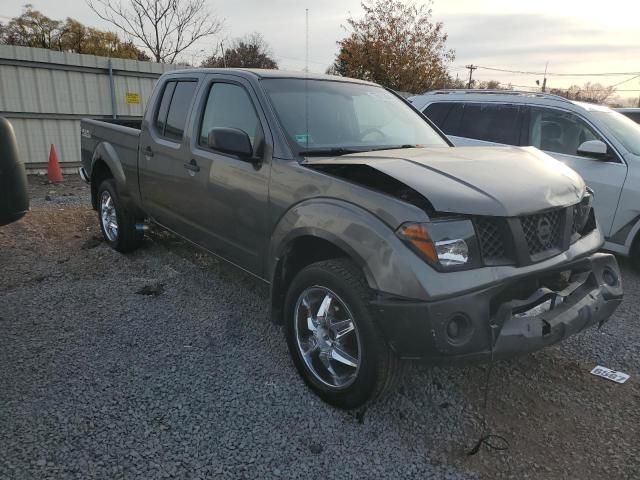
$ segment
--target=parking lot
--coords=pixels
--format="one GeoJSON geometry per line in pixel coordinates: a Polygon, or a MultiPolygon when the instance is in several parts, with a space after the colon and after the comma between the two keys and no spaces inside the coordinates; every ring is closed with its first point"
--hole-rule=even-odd
{"type": "Polygon", "coordinates": [[[95,212],[89,208],[88,187],[73,176],[57,187],[31,176],[32,211],[21,221],[0,230],[0,478],[347,478],[469,478],[616,479],[640,477],[640,382],[640,278],[621,259],[626,296],[623,304],[602,330],[592,329],[547,350],[496,365],[490,385],[487,418],[492,430],[508,439],[509,450],[497,451],[483,446],[476,456],[465,455],[482,433],[482,401],[487,367],[437,368],[413,364],[397,390],[365,411],[344,412],[325,405],[303,385],[290,361],[281,328],[269,322],[268,287],[158,229],[150,233],[143,249],[127,256],[118,254],[102,243],[95,212]],[[589,371],[598,364],[632,375],[623,386],[591,375],[589,371]]]}

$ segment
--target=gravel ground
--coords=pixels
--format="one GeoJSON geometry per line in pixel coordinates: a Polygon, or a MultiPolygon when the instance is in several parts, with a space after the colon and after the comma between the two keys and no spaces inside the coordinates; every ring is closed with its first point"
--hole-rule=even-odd
{"type": "Polygon", "coordinates": [[[125,257],[100,242],[96,214],[89,207],[88,188],[73,176],[61,186],[51,186],[31,177],[32,211],[20,222],[0,229],[0,446],[0,478],[338,478],[371,477],[452,479],[475,478],[639,478],[640,466],[636,448],[640,442],[640,330],[638,326],[640,277],[623,265],[626,299],[612,320],[600,330],[592,329],[550,349],[495,366],[486,416],[493,430],[508,439],[511,448],[498,452],[483,447],[475,457],[465,455],[482,430],[482,397],[487,367],[435,368],[413,365],[397,390],[364,412],[348,413],[326,406],[304,387],[289,359],[281,328],[269,323],[266,287],[163,232],[152,232],[142,249],[125,257]],[[631,373],[632,379],[622,386],[588,374],[596,363],[631,373]]]}

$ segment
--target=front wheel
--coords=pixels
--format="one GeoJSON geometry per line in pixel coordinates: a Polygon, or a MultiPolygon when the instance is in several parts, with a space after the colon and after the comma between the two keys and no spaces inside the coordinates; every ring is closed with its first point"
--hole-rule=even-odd
{"type": "Polygon", "coordinates": [[[348,409],[355,408],[375,399],[389,389],[399,374],[400,362],[389,349],[373,321],[368,305],[371,298],[371,292],[361,272],[353,262],[342,258],[315,263],[301,270],[292,281],[287,292],[285,312],[285,332],[290,353],[299,372],[309,387],[325,401],[335,406],[348,409]]]}
{"type": "Polygon", "coordinates": [[[105,240],[111,247],[120,252],[129,252],[139,247],[143,240],[143,233],[136,229],[136,221],[135,217],[124,204],[118,195],[114,179],[106,179],[100,185],[97,192],[98,206],[98,212],[101,230],[105,240]]]}

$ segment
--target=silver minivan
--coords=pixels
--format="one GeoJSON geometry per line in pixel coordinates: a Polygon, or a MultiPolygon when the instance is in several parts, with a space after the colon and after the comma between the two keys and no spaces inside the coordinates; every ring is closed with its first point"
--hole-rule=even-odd
{"type": "MultiPolygon", "coordinates": [[[[594,191],[596,215],[606,238],[605,248],[613,252],[630,256],[635,266],[640,268],[640,126],[625,116],[605,106],[573,101],[551,94],[497,90],[440,90],[411,98],[413,105],[430,119],[458,146],[503,145],[534,146],[577,171],[594,191]]],[[[498,176],[502,172],[491,172],[498,176]]]]}

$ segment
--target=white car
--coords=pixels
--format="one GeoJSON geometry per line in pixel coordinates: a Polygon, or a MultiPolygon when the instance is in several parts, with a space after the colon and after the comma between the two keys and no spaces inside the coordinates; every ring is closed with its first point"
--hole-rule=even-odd
{"type": "MultiPolygon", "coordinates": [[[[485,145],[508,145],[536,147],[577,171],[595,193],[594,205],[597,218],[606,239],[605,249],[617,253],[630,256],[635,266],[640,267],[640,126],[625,116],[607,107],[568,100],[562,97],[550,94],[496,90],[440,90],[412,98],[412,105],[425,114],[458,146],[485,145]]],[[[499,171],[489,173],[500,176],[499,171]]]]}

